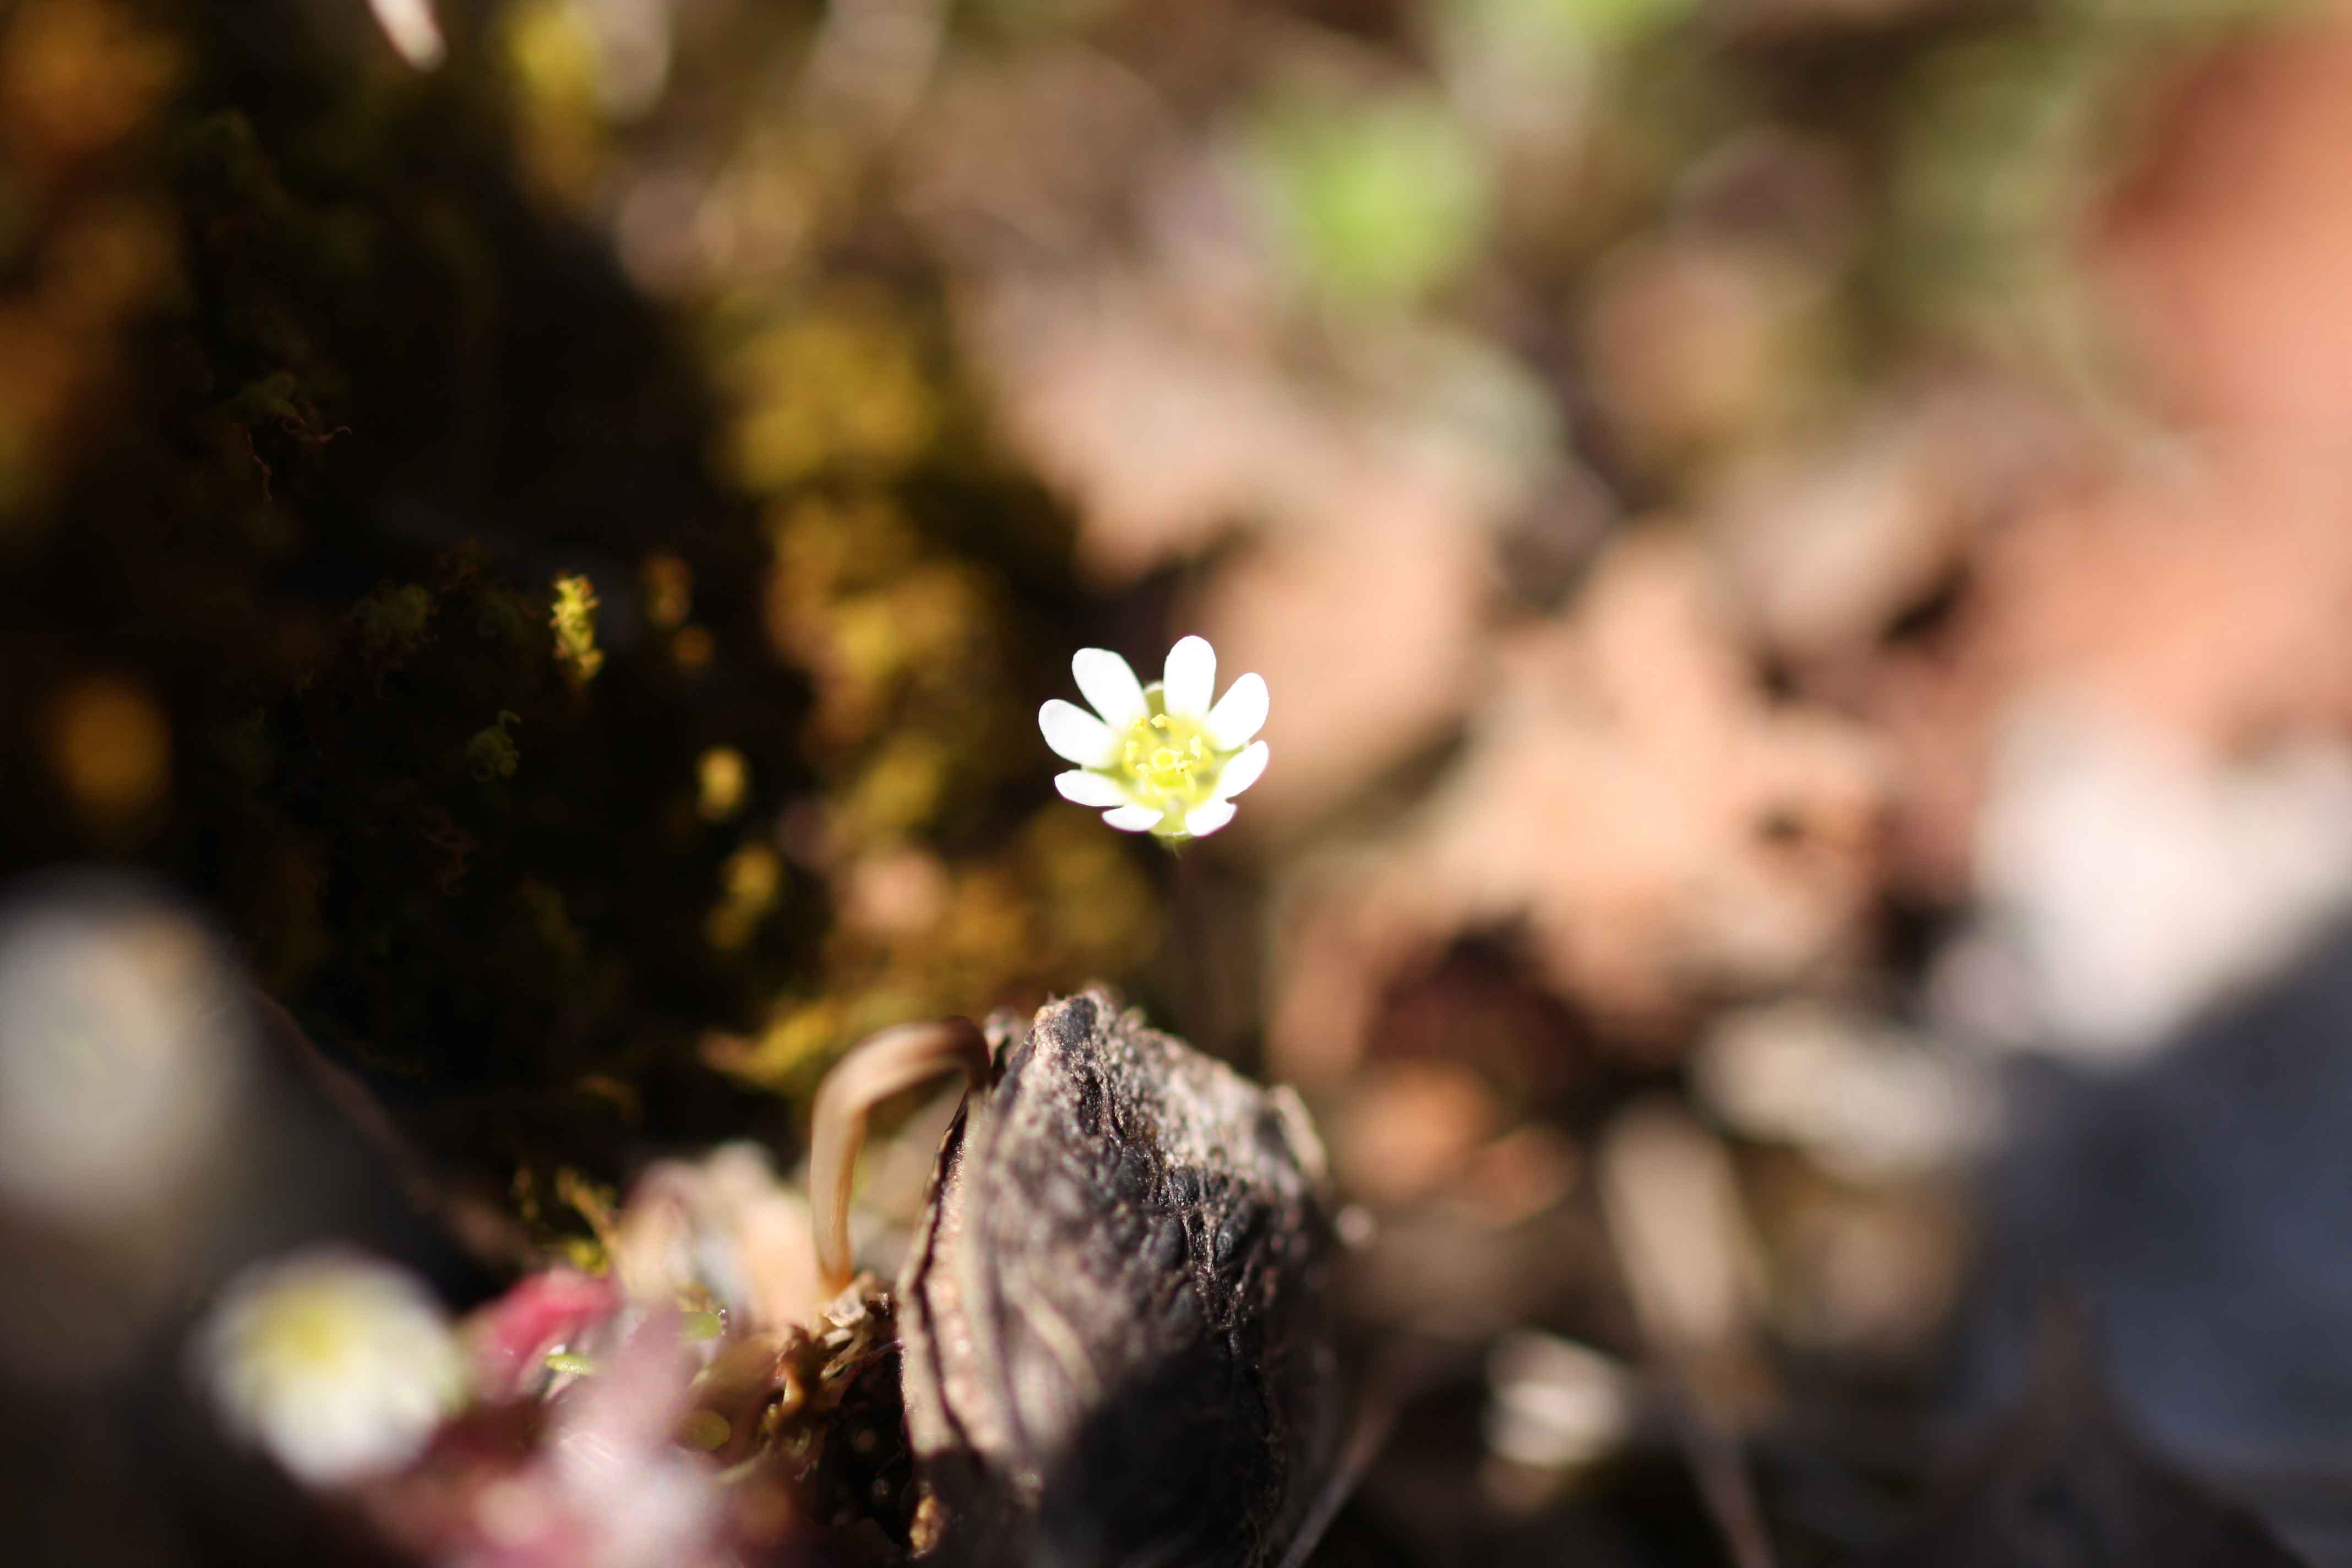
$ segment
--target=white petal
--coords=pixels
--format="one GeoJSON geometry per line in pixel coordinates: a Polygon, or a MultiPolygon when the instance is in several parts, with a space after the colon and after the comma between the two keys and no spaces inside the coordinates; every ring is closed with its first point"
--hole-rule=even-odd
{"type": "Polygon", "coordinates": [[[1082,692],[1105,721],[1115,728],[1125,728],[1145,716],[1147,710],[1141,686],[1129,663],[1115,651],[1090,647],[1078,650],[1072,661],[1073,673],[1082,692]]]}
{"type": "Polygon", "coordinates": [[[1141,805],[1127,805],[1105,813],[1103,818],[1107,825],[1123,831],[1133,832],[1147,831],[1158,825],[1164,815],[1161,810],[1141,805]]]}
{"type": "Polygon", "coordinates": [[[1166,710],[1172,715],[1203,721],[1207,716],[1213,693],[1216,660],[1213,647],[1199,636],[1187,636],[1172,647],[1166,659],[1163,688],[1166,710]]]}
{"type": "Polygon", "coordinates": [[[1113,780],[1101,773],[1082,770],[1073,770],[1057,774],[1055,781],[1056,789],[1064,798],[1080,805],[1100,808],[1120,806],[1128,804],[1127,797],[1113,780]]]}
{"type": "Polygon", "coordinates": [[[1195,837],[1205,837],[1231,822],[1237,810],[1230,802],[1220,800],[1208,803],[1192,809],[1185,817],[1186,832],[1195,837]]]}
{"type": "Polygon", "coordinates": [[[1269,705],[1268,689],[1263,677],[1254,672],[1240,676],[1210,712],[1206,720],[1210,738],[1219,750],[1234,751],[1254,740],[1265,721],[1269,705]]]}
{"type": "Polygon", "coordinates": [[[1062,699],[1053,699],[1043,704],[1039,715],[1040,729],[1048,746],[1058,755],[1084,768],[1108,765],[1118,752],[1118,734],[1095,715],[1062,699]]]}
{"type": "Polygon", "coordinates": [[[1225,764],[1220,774],[1213,793],[1216,800],[1228,800],[1253,785],[1265,772],[1270,754],[1267,743],[1260,740],[1251,744],[1225,764]]]}

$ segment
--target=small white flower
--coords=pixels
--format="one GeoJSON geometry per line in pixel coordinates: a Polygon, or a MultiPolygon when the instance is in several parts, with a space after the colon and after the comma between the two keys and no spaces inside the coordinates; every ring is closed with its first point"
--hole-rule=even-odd
{"type": "Polygon", "coordinates": [[[1093,712],[1058,698],[1044,704],[1038,719],[1048,747],[1077,767],[1055,777],[1059,794],[1077,805],[1104,809],[1104,822],[1124,831],[1149,831],[1170,841],[1202,837],[1223,826],[1234,815],[1234,798],[1257,781],[1268,762],[1268,744],[1255,738],[1266,720],[1269,698],[1263,678],[1245,673],[1212,706],[1216,669],[1215,653],[1204,638],[1188,635],[1167,656],[1163,680],[1144,687],[1123,658],[1104,648],[1081,648],[1073,658],[1073,673],[1093,712]]]}
{"type": "Polygon", "coordinates": [[[313,1486],[331,1486],[398,1468],[415,1458],[465,1395],[466,1373],[460,1347],[440,1306],[420,1283],[396,1267],[331,1247],[248,1268],[228,1285],[194,1342],[198,1370],[228,1428],[268,1451],[294,1476],[313,1486]]]}

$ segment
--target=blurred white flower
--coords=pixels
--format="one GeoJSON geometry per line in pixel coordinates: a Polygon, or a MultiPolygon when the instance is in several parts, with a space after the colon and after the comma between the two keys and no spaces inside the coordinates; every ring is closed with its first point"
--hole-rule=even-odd
{"type": "Polygon", "coordinates": [[[1488,1354],[1487,1373],[1491,1394],[1484,1423],[1490,1451],[1513,1463],[1547,1470],[1588,1465],[1622,1449],[1633,1435],[1640,1415],[1641,1384],[1632,1370],[1598,1351],[1547,1333],[1522,1330],[1505,1335],[1488,1354]]]}
{"type": "Polygon", "coordinates": [[[459,1345],[440,1306],[416,1279],[392,1265],[331,1247],[251,1268],[230,1282],[194,1342],[198,1370],[226,1426],[267,1450],[293,1475],[313,1486],[331,1486],[397,1468],[415,1457],[465,1394],[466,1373],[459,1345]]]}
{"type": "Polygon", "coordinates": [[[1690,1060],[1691,1081],[1701,1101],[1726,1127],[1753,1139],[1795,1144],[1829,1174],[1867,1186],[1951,1170],[1985,1146],[1995,1131],[1996,1103],[1981,1061],[1942,1051],[1929,1037],[1916,1037],[1890,1024],[1812,1001],[1789,1000],[1734,1010],[1716,1020],[1690,1060]]]}
{"type": "Polygon", "coordinates": [[[173,1224],[225,1142],[245,1077],[246,1047],[236,984],[205,930],[185,913],[138,886],[85,877],[10,901],[0,912],[0,1199],[79,1228],[118,1229],[134,1218],[173,1224]]]}
{"type": "Polygon", "coordinates": [[[14,1266],[0,1269],[0,1373],[65,1386],[123,1369],[157,1319],[178,1309],[212,1240],[223,1192],[264,1179],[258,1142],[245,1133],[268,1102],[250,1067],[250,1014],[241,977],[200,920],[151,886],[112,873],[54,872],[0,900],[0,1251],[14,1266]]]}
{"type": "Polygon", "coordinates": [[[430,0],[370,0],[371,9],[387,38],[406,62],[419,70],[436,69],[446,58],[446,45],[430,0]]]}
{"type": "Polygon", "coordinates": [[[2352,905],[2352,747],[2317,736],[2284,735],[2262,752],[2219,760],[2081,695],[2052,690],[2021,700],[2003,719],[1975,832],[1979,924],[1947,948],[1931,977],[1931,1001],[1959,1034],[1994,1047],[2052,1051],[2083,1062],[2126,1066],[2161,1047],[2180,1026],[2218,999],[2277,970],[2352,905]]]}
{"type": "Polygon", "coordinates": [[[1258,780],[1268,762],[1268,745],[1255,737],[1268,716],[1268,691],[1261,676],[1244,673],[1213,706],[1216,658],[1206,639],[1192,635],[1179,641],[1167,656],[1163,680],[1144,687],[1124,658],[1106,649],[1084,647],[1073,658],[1073,674],[1094,712],[1056,698],[1040,709],[1040,728],[1050,748],[1077,767],[1056,776],[1061,795],[1078,805],[1104,809],[1104,821],[1113,827],[1177,840],[1202,837],[1223,826],[1234,815],[1234,798],[1258,780]]]}

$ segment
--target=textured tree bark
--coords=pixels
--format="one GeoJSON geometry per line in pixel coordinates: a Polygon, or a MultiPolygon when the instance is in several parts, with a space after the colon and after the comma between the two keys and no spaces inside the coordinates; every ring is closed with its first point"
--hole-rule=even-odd
{"type": "Polygon", "coordinates": [[[1093,991],[1045,1007],[1025,1034],[1001,1026],[994,1081],[970,1099],[941,1151],[926,1224],[899,1285],[905,1390],[910,1438],[950,1517],[941,1544],[955,1562],[1045,1565],[1179,1563],[1255,1568],[1281,1562],[1310,1513],[1331,1467],[1344,1408],[1324,1303],[1331,1232],[1320,1198],[1322,1150],[1295,1095],[1262,1089],[1093,991]]]}

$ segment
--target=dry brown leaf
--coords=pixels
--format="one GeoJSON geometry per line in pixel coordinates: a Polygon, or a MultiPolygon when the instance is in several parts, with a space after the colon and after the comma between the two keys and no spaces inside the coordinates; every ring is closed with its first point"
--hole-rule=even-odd
{"type": "Polygon", "coordinates": [[[2226,432],[2231,442],[2278,453],[2291,461],[2342,462],[2340,433],[2352,417],[2352,302],[2341,286],[2352,248],[2352,207],[2341,196],[2352,171],[2352,15],[2323,7],[2292,21],[2242,33],[2193,68],[2152,121],[2156,131],[2137,174],[2102,212],[2088,258],[2132,326],[2169,405],[2189,426],[2226,432]]]}
{"type": "Polygon", "coordinates": [[[1413,826],[1388,847],[1326,868],[1295,888],[1272,1042],[1284,1071],[1312,1079],[1342,1073],[1360,1050],[1385,991],[1465,935],[1517,928],[1534,969],[1555,993],[1588,1010],[1618,1042],[1669,1040],[1695,1005],[1722,994],[1789,984],[1845,946],[1874,888],[1882,784],[1874,751],[1859,731],[1822,712],[1773,706],[1726,629],[1727,607],[1702,551],[1679,534],[1654,529],[1622,541],[1601,562],[1575,616],[1520,635],[1467,756],[1413,826]]]}
{"type": "Polygon", "coordinates": [[[1080,564],[1099,582],[1129,582],[1170,558],[1196,552],[1237,523],[1311,511],[1326,483],[1342,479],[1347,458],[1326,422],[1247,341],[1218,342],[1145,278],[1106,274],[1042,284],[1009,280],[990,289],[967,314],[970,341],[992,382],[1005,432],[1078,511],[1080,564]]]}
{"type": "Polygon", "coordinates": [[[1890,857],[1898,881],[1932,898],[1958,899],[1972,889],[1981,801],[1998,736],[2011,714],[2053,698],[2088,703],[2196,755],[2223,763],[2294,734],[2341,734],[2352,721],[2352,671],[2337,655],[2352,596],[2352,458],[2339,435],[2352,419],[2352,315],[2339,282],[2352,264],[2352,212],[2337,198],[2352,171],[2352,20],[2339,16],[2253,30],[2192,67],[2157,110],[2142,164],[2086,224],[2085,273],[2131,338],[2171,437],[2114,443],[2087,477],[2079,443],[2073,453],[1935,428],[1911,458],[1890,447],[1881,466],[1822,463],[1810,493],[1833,505],[1781,505],[1731,552],[1775,640],[1803,661],[1806,684],[1850,704],[1888,738],[1898,783],[1890,857]],[[1885,610],[1930,578],[1940,552],[1959,590],[1945,622],[1927,636],[1885,639],[1885,610]],[[1985,483],[2016,456],[2011,482],[1985,483]]]}
{"type": "Polygon", "coordinates": [[[1492,579],[1484,536],[1384,517],[1382,510],[1410,508],[1412,497],[1393,494],[1366,501],[1350,539],[1272,540],[1226,566],[1201,595],[1193,618],[1233,671],[1254,669],[1264,675],[1275,695],[1265,733],[1276,761],[1252,793],[1240,826],[1250,834],[1279,830],[1344,797],[1446,731],[1475,695],[1487,659],[1486,617],[1492,579]]]}

